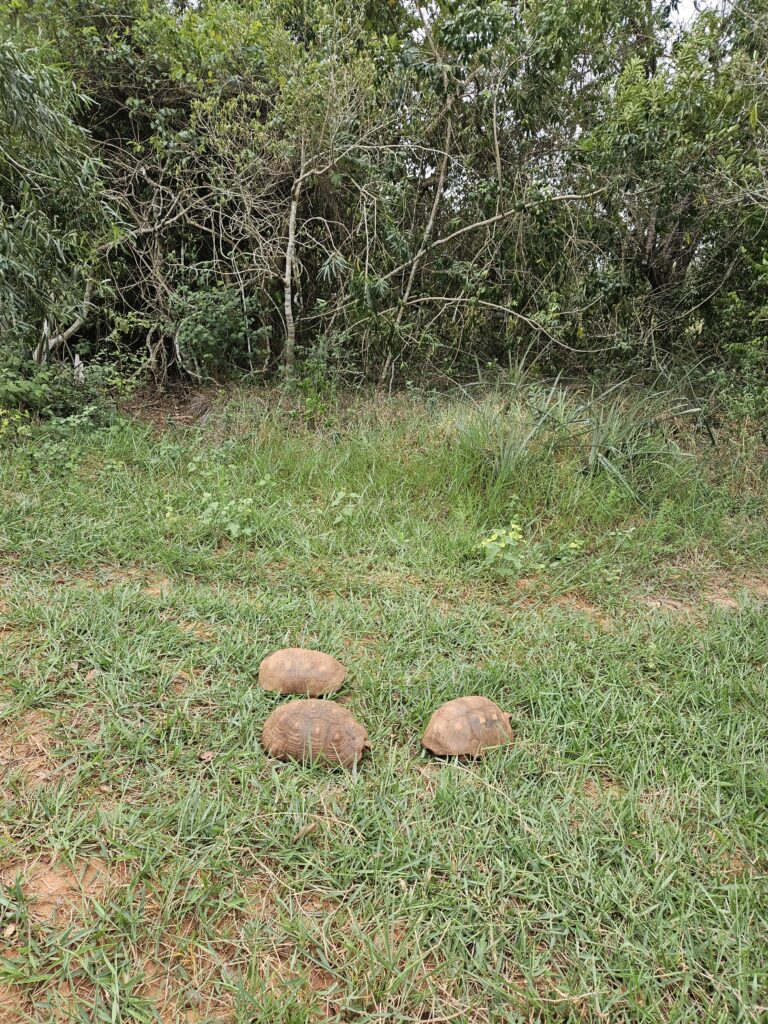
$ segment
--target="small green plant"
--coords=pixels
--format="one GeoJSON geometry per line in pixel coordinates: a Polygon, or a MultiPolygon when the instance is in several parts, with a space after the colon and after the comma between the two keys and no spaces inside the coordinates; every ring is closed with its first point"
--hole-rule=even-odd
{"type": "Polygon", "coordinates": [[[342,363],[341,348],[343,339],[322,337],[311,351],[305,354],[297,366],[295,374],[284,381],[286,390],[299,398],[301,404],[296,413],[301,416],[306,425],[314,428],[330,422],[338,400],[339,388],[339,367],[342,363]]]}
{"type": "Polygon", "coordinates": [[[336,492],[331,501],[330,507],[337,510],[337,514],[333,521],[335,526],[350,521],[358,511],[361,495],[355,492],[350,492],[343,490],[336,492]]]}
{"type": "Polygon", "coordinates": [[[572,539],[558,544],[552,554],[553,559],[559,562],[567,561],[571,561],[578,557],[582,552],[585,546],[585,541],[581,539],[572,539]]]}
{"type": "Polygon", "coordinates": [[[501,561],[519,570],[528,559],[529,546],[523,536],[522,528],[519,524],[513,523],[506,529],[495,530],[479,542],[477,549],[483,553],[486,564],[490,564],[501,561]]]}
{"type": "Polygon", "coordinates": [[[187,463],[186,467],[186,471],[188,475],[200,484],[204,485],[213,481],[216,477],[220,467],[217,465],[212,465],[206,461],[202,454],[196,456],[187,463]]]}
{"type": "Polygon", "coordinates": [[[7,442],[13,440],[18,437],[24,436],[28,431],[29,417],[25,411],[14,408],[10,408],[0,405],[0,442],[7,442]]]}
{"type": "Polygon", "coordinates": [[[170,526],[174,525],[180,521],[181,517],[177,509],[176,509],[171,501],[166,501],[164,512],[164,517],[166,524],[170,526]]]}
{"type": "Polygon", "coordinates": [[[534,570],[540,572],[564,563],[575,560],[582,552],[586,544],[584,540],[576,538],[553,543],[539,543],[526,540],[521,524],[511,523],[508,528],[494,530],[480,541],[475,550],[482,552],[486,566],[501,563],[517,572],[534,570]]]}
{"type": "Polygon", "coordinates": [[[262,312],[258,298],[241,294],[239,289],[214,278],[205,269],[193,285],[179,285],[170,302],[176,326],[176,356],[184,370],[191,370],[198,376],[227,376],[237,369],[247,369],[252,372],[257,364],[263,363],[265,342],[270,329],[261,322],[262,312]]]}
{"type": "Polygon", "coordinates": [[[200,515],[200,522],[220,536],[222,535],[233,541],[242,538],[247,540],[255,535],[254,514],[254,500],[250,498],[242,498],[226,500],[217,500],[209,491],[202,494],[203,504],[200,515]]]}

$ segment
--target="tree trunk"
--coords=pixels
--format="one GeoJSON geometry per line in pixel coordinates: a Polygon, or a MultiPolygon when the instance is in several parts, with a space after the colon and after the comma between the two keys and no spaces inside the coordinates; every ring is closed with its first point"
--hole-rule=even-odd
{"type": "Polygon", "coordinates": [[[47,317],[44,324],[42,337],[33,354],[33,359],[36,363],[43,364],[47,362],[50,355],[78,331],[85,321],[87,317],[93,289],[93,281],[88,278],[86,285],[80,314],[70,326],[65,330],[52,337],[49,334],[47,317]]]}
{"type": "Polygon", "coordinates": [[[304,148],[302,145],[302,155],[300,172],[294,183],[291,195],[291,203],[288,227],[288,237],[285,257],[284,280],[284,304],[285,326],[284,361],[285,370],[287,377],[291,375],[295,359],[295,324],[293,312],[293,266],[296,238],[296,227],[298,206],[304,177],[304,148]]]}
{"type": "MultiPolygon", "coordinates": [[[[399,327],[412,290],[421,258],[426,252],[433,230],[446,179],[450,158],[449,150],[452,132],[452,122],[450,114],[450,99],[447,107],[448,113],[448,121],[443,150],[443,157],[436,183],[432,206],[427,224],[423,233],[419,249],[413,257],[407,282],[401,297],[400,306],[390,338],[394,335],[399,327]]],[[[390,345],[380,376],[380,381],[384,382],[388,374],[393,373],[395,353],[390,345]]]]}

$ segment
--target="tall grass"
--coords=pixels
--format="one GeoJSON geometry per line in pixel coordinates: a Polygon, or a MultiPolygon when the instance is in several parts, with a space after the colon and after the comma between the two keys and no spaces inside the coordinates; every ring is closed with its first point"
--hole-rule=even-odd
{"type": "Polygon", "coordinates": [[[535,479],[570,478],[573,486],[578,486],[577,477],[605,474],[638,501],[672,481],[687,477],[683,465],[690,457],[679,443],[682,424],[686,423],[692,440],[694,416],[701,410],[671,393],[650,391],[625,384],[580,393],[556,381],[549,386],[527,383],[515,386],[508,401],[495,398],[478,403],[476,411],[461,428],[458,445],[462,461],[480,483],[490,504],[495,507],[504,495],[529,488],[535,479]]]}

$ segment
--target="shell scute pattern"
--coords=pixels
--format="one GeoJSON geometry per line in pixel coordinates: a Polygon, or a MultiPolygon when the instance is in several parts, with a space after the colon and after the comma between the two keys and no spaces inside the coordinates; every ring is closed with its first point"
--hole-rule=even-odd
{"type": "Polygon", "coordinates": [[[263,689],[285,695],[300,694],[312,697],[327,695],[339,689],[346,677],[346,669],[338,660],[323,652],[299,648],[286,648],[274,652],[263,660],[259,668],[259,683],[263,689]]]}
{"type": "Polygon", "coordinates": [[[422,739],[423,746],[438,756],[481,757],[485,750],[511,742],[514,736],[509,723],[509,716],[492,701],[479,695],[454,699],[441,706],[432,716],[422,739]]]}
{"type": "Polygon", "coordinates": [[[263,725],[262,742],[268,754],[282,760],[314,761],[319,760],[350,766],[357,763],[369,747],[367,731],[346,708],[329,702],[315,699],[291,701],[275,709],[263,725]]]}

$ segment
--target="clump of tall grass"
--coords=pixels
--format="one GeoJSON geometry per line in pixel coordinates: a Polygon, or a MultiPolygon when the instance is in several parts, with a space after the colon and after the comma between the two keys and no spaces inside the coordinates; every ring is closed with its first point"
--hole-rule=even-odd
{"type": "Polygon", "coordinates": [[[601,390],[595,387],[586,392],[570,389],[557,380],[547,386],[529,382],[515,385],[510,392],[478,403],[476,411],[458,431],[457,454],[465,470],[481,483],[486,497],[492,502],[509,492],[526,489],[545,480],[605,476],[638,502],[659,484],[680,477],[682,464],[690,457],[679,444],[680,423],[700,411],[688,401],[664,390],[646,390],[624,382],[601,390]]]}

